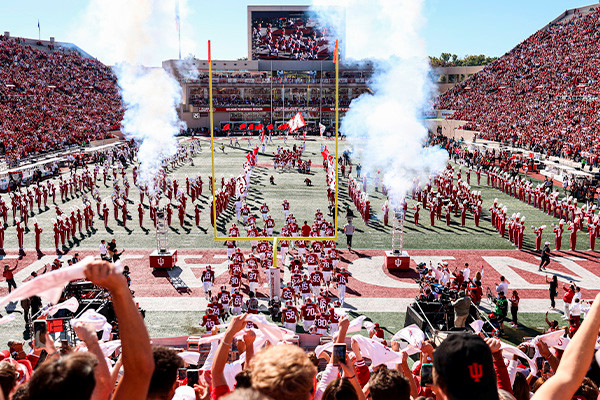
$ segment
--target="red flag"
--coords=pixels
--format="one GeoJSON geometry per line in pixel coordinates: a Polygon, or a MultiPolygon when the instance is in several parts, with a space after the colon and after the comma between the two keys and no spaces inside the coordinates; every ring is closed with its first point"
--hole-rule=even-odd
{"type": "Polygon", "coordinates": [[[325,146],[324,151],[321,152],[322,155],[324,159],[327,159],[329,155],[329,149],[328,151],[327,146],[325,146]]]}
{"type": "Polygon", "coordinates": [[[240,130],[245,129],[246,125],[245,123],[242,123],[239,128],[240,130]]]}
{"type": "Polygon", "coordinates": [[[247,156],[246,157],[249,162],[250,162],[251,158],[253,155],[252,153],[247,153],[247,156]]]}
{"type": "Polygon", "coordinates": [[[261,142],[264,142],[265,132],[263,129],[261,132],[261,142]]]}
{"type": "Polygon", "coordinates": [[[273,128],[273,124],[269,124],[268,126],[267,124],[267,129],[270,130],[274,129],[273,128]]]}
{"type": "Polygon", "coordinates": [[[256,125],[254,129],[259,131],[262,130],[263,130],[263,125],[261,124],[257,124],[259,125],[256,125]]]}
{"type": "Polygon", "coordinates": [[[209,39],[208,41],[208,62],[210,65],[211,61],[211,43],[209,39]]]}
{"type": "Polygon", "coordinates": [[[287,124],[289,127],[289,131],[292,132],[306,125],[305,121],[303,117],[300,112],[297,112],[297,113],[294,117],[289,120],[287,124]]]}
{"type": "Polygon", "coordinates": [[[249,124],[247,129],[249,130],[253,130],[253,124],[249,124]]]}
{"type": "Polygon", "coordinates": [[[222,129],[223,131],[227,131],[230,130],[230,126],[231,125],[228,124],[224,125],[222,129]]]}
{"type": "Polygon", "coordinates": [[[257,155],[259,150],[258,147],[258,146],[254,148],[253,151],[255,156],[257,155]]]}
{"type": "Polygon", "coordinates": [[[287,124],[283,123],[285,124],[282,124],[278,126],[278,130],[285,130],[287,128],[287,124]]]}
{"type": "Polygon", "coordinates": [[[337,63],[338,61],[339,54],[338,45],[338,40],[336,40],[335,44],[335,48],[333,58],[333,63],[337,63]]]}

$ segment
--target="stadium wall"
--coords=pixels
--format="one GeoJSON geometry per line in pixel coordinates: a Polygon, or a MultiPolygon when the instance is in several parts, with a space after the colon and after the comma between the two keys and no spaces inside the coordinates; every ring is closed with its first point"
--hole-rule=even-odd
{"type": "Polygon", "coordinates": [[[469,121],[454,120],[432,119],[427,120],[428,124],[428,128],[433,132],[440,133],[449,138],[457,140],[463,139],[467,141],[473,141],[474,135],[479,133],[478,132],[469,130],[465,130],[461,128],[469,121]]]}

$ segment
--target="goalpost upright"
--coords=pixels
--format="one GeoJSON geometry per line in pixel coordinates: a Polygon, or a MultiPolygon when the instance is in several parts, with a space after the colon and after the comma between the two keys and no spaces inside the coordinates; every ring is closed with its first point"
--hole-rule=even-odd
{"type": "Polygon", "coordinates": [[[209,39],[208,44],[209,84],[209,103],[210,125],[212,168],[212,210],[214,226],[214,241],[250,241],[273,240],[273,268],[277,268],[277,244],[278,240],[292,240],[296,241],[300,240],[309,241],[338,240],[338,193],[339,189],[338,174],[338,163],[339,105],[339,65],[338,40],[336,40],[333,61],[335,65],[335,150],[335,199],[334,222],[335,235],[327,237],[281,237],[277,236],[265,237],[234,237],[226,236],[218,237],[217,231],[216,196],[215,185],[216,181],[215,176],[215,158],[214,137],[213,114],[213,95],[212,72],[211,49],[211,44],[209,39]]]}

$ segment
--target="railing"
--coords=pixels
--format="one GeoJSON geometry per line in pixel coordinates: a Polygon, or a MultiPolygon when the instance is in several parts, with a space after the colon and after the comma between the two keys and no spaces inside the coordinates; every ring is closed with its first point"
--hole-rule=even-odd
{"type": "MultiPolygon", "coordinates": [[[[333,78],[312,79],[296,78],[275,78],[271,79],[267,78],[213,78],[212,80],[214,84],[222,83],[241,84],[239,83],[256,84],[310,84],[314,85],[317,84],[335,84],[335,79],[333,78]]],[[[369,78],[340,78],[339,82],[343,84],[355,83],[356,84],[370,84],[373,80],[369,78]]],[[[190,80],[188,79],[181,81],[190,84],[208,83],[209,79],[204,77],[194,80],[190,80]]]]}

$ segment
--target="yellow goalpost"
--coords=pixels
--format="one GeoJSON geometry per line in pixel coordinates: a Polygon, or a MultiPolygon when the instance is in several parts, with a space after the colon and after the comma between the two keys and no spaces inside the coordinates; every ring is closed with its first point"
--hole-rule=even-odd
{"type": "Polygon", "coordinates": [[[335,235],[328,237],[281,237],[277,236],[265,237],[243,237],[217,236],[217,229],[216,200],[215,185],[215,159],[214,136],[213,111],[213,94],[211,48],[211,43],[209,39],[208,45],[209,85],[209,107],[212,163],[212,201],[213,205],[212,209],[214,226],[214,241],[258,241],[273,240],[273,268],[277,268],[277,244],[278,240],[292,240],[296,241],[301,240],[309,241],[338,240],[338,193],[339,189],[338,174],[338,154],[339,148],[338,143],[339,121],[339,71],[338,40],[336,40],[333,61],[335,64],[335,202],[334,221],[335,235]]]}

